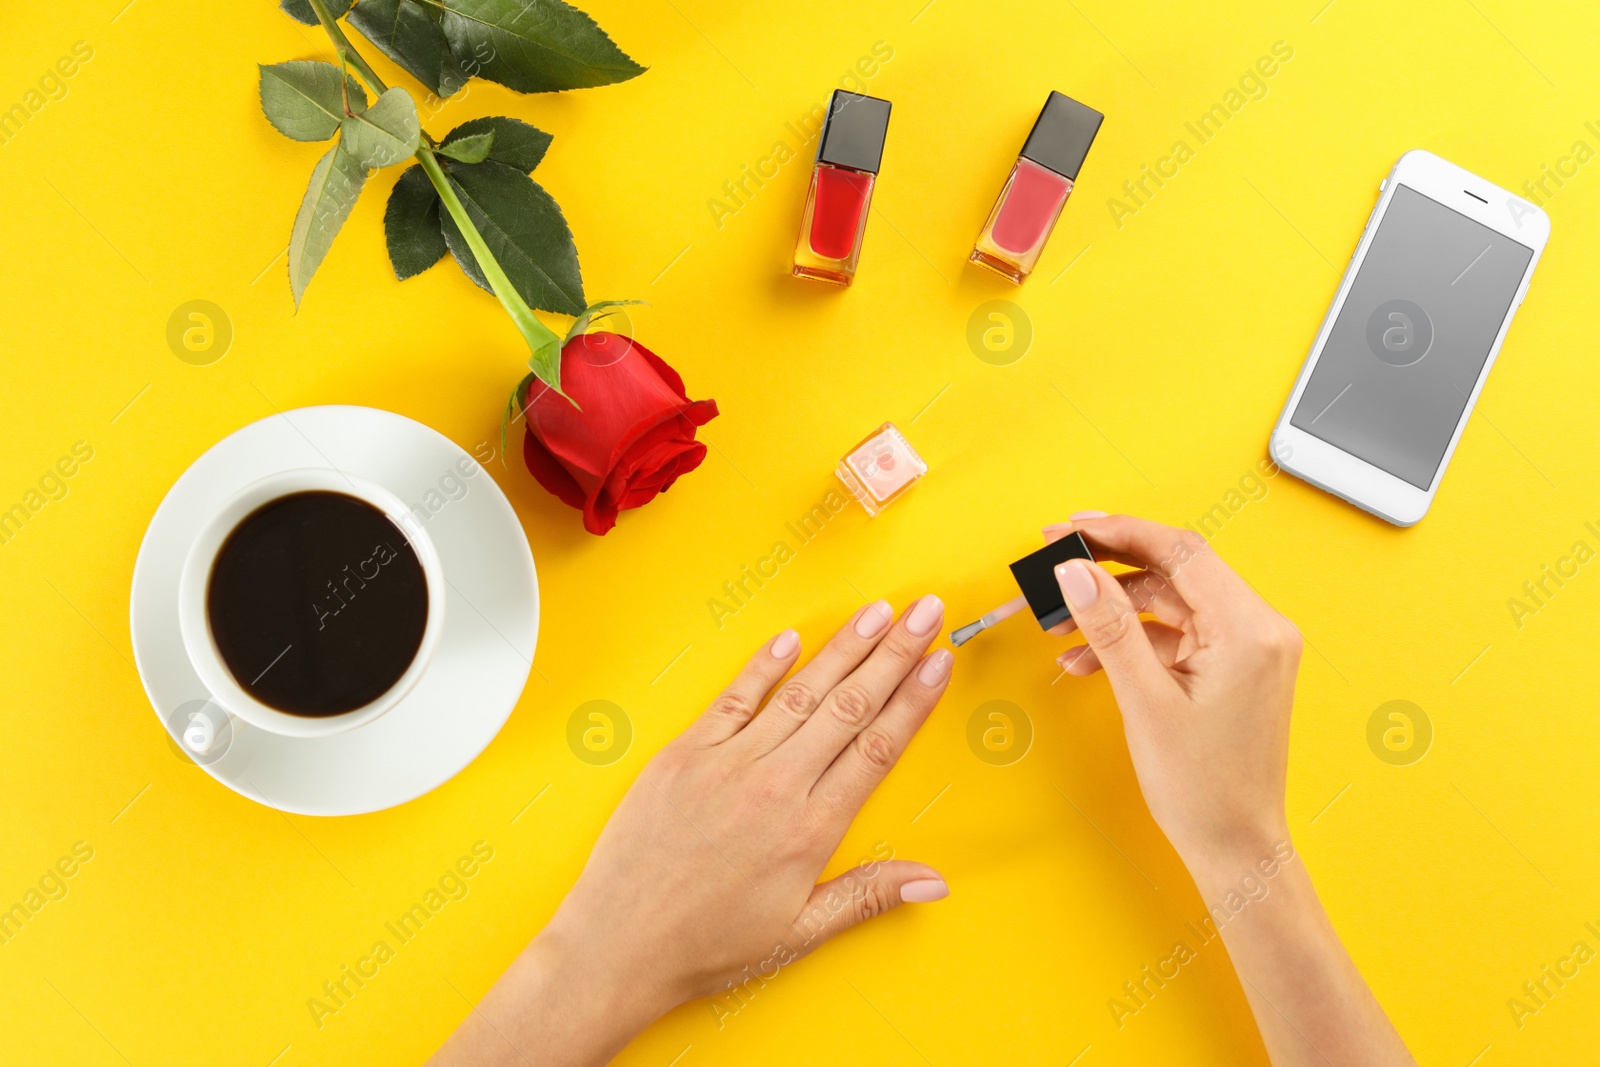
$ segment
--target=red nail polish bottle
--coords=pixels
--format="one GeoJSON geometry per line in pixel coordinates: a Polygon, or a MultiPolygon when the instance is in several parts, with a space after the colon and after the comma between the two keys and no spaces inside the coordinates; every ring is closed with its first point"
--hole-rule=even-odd
{"type": "Polygon", "coordinates": [[[819,142],[818,153],[807,198],[793,265],[793,275],[849,286],[855,274],[874,184],[880,163],[891,106],[889,101],[836,89],[833,94],[819,142]]]}
{"type": "Polygon", "coordinates": [[[989,217],[974,246],[970,260],[1019,284],[1032,272],[1055,223],[1072,190],[1080,168],[1103,120],[1103,114],[1058,92],[1051,92],[989,217]]]}

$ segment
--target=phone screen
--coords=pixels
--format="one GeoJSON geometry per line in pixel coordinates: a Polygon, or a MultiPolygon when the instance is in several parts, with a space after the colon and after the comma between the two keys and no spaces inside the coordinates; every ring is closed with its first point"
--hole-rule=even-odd
{"type": "Polygon", "coordinates": [[[1396,189],[1290,421],[1292,425],[1425,491],[1429,488],[1533,254],[1533,250],[1402,184],[1396,189]]]}

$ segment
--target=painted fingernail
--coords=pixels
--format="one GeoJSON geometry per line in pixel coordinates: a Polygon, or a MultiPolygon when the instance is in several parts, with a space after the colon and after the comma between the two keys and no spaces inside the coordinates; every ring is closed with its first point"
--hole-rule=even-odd
{"type": "Polygon", "coordinates": [[[920,599],[907,616],[906,625],[909,632],[917,636],[924,636],[936,628],[944,615],[944,605],[937,596],[927,595],[920,599]]]}
{"type": "Polygon", "coordinates": [[[941,879],[918,879],[904,883],[901,888],[901,898],[903,903],[929,903],[947,898],[950,893],[948,885],[941,879]]]}
{"type": "Polygon", "coordinates": [[[868,606],[857,619],[854,628],[860,638],[871,638],[880,633],[892,619],[892,608],[886,601],[880,600],[868,606]]]}
{"type": "Polygon", "coordinates": [[[1086,510],[1073,513],[1070,517],[1073,520],[1094,519],[1108,517],[1107,513],[1103,511],[1093,510],[1086,510]]]}
{"type": "Polygon", "coordinates": [[[1056,661],[1061,670],[1070,672],[1083,658],[1089,646],[1085,645],[1071,649],[1057,657],[1056,661]]]}
{"type": "Polygon", "coordinates": [[[1074,611],[1092,606],[1099,597],[1099,589],[1094,577],[1089,571],[1087,563],[1080,559],[1072,559],[1059,565],[1055,572],[1069,607],[1074,611]]]}
{"type": "Polygon", "coordinates": [[[800,643],[800,637],[794,629],[786,629],[774,638],[769,645],[769,652],[772,657],[780,660],[789,658],[797,651],[800,643]]]}
{"type": "Polygon", "coordinates": [[[949,650],[940,649],[927,658],[919,668],[917,676],[919,682],[926,687],[933,687],[942,683],[949,675],[953,662],[953,655],[949,650]]]}

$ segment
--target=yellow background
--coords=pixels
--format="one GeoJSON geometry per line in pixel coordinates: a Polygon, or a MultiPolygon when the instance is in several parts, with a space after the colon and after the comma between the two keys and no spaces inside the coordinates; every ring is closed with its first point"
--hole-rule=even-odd
{"type": "MultiPolygon", "coordinates": [[[[1457,0],[1164,4],[927,2],[719,5],[700,0],[588,0],[587,8],[649,72],[626,85],[524,98],[481,81],[426,121],[434,135],[479,114],[515,114],[556,135],[536,178],[557,196],[577,237],[589,296],[641,298],[636,332],[722,408],[704,466],[600,540],[513,462],[490,467],[527,527],[545,598],[535,674],[500,737],[454,781],[399,809],[349,819],[290,817],[245,801],[175,755],[130,666],[128,583],[145,525],[169,486],[212,442],[279,407],[351,402],[395,410],[437,428],[468,450],[497,438],[501,404],[526,355],[503,312],[448,262],[402,285],[388,271],[380,219],[397,168],[374,178],[295,315],[280,253],[319,147],[282,139],[259,113],[255,63],[327,56],[326,41],[265,3],[98,0],[11,7],[0,66],[0,106],[10,106],[80,40],[95,54],[0,152],[5,437],[0,503],[9,508],[80,438],[95,456],[0,554],[3,596],[0,904],[10,906],[79,840],[96,855],[0,954],[0,1025],[7,1063],[255,1064],[420,1063],[549,916],[634,773],[771,633],[794,624],[813,648],[862,598],[944,595],[954,625],[1010,595],[1004,564],[1036,545],[1041,524],[1090,507],[1193,523],[1252,471],[1386,172],[1403,150],[1422,146],[1516,191],[1583,141],[1600,149],[1600,23],[1590,5],[1457,0]],[[794,158],[719,226],[709,205],[880,42],[894,53],[866,83],[896,106],[857,285],[843,292],[786,276],[810,159],[794,158]],[[1108,118],[1037,273],[1021,290],[964,264],[972,240],[1050,88],[1101,108],[1108,118]],[[933,467],[924,482],[877,520],[847,509],[719,630],[706,603],[829,492],[838,455],[885,419],[897,422],[933,467]],[[479,839],[496,850],[471,887],[319,1030],[306,1004],[479,839]],[[1157,159],[1278,40],[1294,58],[1136,214],[1116,225],[1106,201],[1157,159]],[[223,306],[236,330],[231,352],[209,367],[181,363],[164,341],[168,315],[192,298],[223,306]],[[614,700],[634,723],[632,750],[609,767],[581,763],[565,743],[567,716],[591,699],[614,700]],[[980,362],[965,340],[975,307],[1014,299],[1032,320],[1032,350],[1009,367],[980,362]]],[[[1505,1002],[1600,923],[1594,662],[1600,564],[1590,563],[1519,629],[1506,603],[1600,520],[1600,372],[1594,358],[1600,163],[1587,163],[1547,204],[1554,236],[1432,512],[1415,530],[1396,530],[1282,474],[1228,520],[1215,547],[1306,633],[1287,800],[1296,841],[1354,958],[1424,1064],[1589,1063],[1600,1038],[1600,963],[1591,963],[1519,1031],[1505,1002]],[[1391,767],[1367,748],[1368,715],[1393,698],[1422,706],[1436,733],[1421,762],[1391,767]]],[[[1119,1030],[1106,1001],[1169,950],[1203,905],[1142,804],[1105,681],[1055,680],[1058,643],[1019,619],[960,653],[950,693],[841,847],[837,868],[884,842],[947,873],[954,896],[878,920],[782,975],[721,1029],[705,1004],[688,1004],[643,1034],[620,1059],[629,1065],[776,1063],[1257,1064],[1265,1059],[1225,954],[1212,945],[1119,1030]],[[990,699],[1024,708],[1036,737],[1020,763],[990,767],[966,746],[967,717],[990,699]]],[[[417,86],[366,47],[384,76],[417,86]]]]}

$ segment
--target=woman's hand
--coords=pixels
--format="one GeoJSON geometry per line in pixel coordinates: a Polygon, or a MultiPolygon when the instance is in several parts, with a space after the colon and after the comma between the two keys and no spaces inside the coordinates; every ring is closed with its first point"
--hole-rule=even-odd
{"type": "Polygon", "coordinates": [[[938,901],[949,893],[937,870],[884,854],[826,883],[815,883],[863,803],[897,761],[948,685],[953,656],[946,649],[924,656],[942,626],[943,604],[927,595],[894,621],[888,602],[863,607],[804,668],[772,692],[800,657],[800,637],[791,629],[773,638],[699,719],[648,763],[609,821],[576,884],[545,928],[436,1057],[435,1064],[486,1063],[590,1064],[604,1062],[656,1017],[687,999],[741,986],[746,995],[835,934],[904,902],[938,901]]]}
{"type": "Polygon", "coordinates": [[[1137,518],[1085,512],[1044,532],[1052,541],[1076,529],[1090,542],[1098,558],[1138,568],[1115,577],[1099,566],[1075,559],[1056,569],[1072,618],[1055,632],[1082,631],[1088,643],[1061,655],[1059,663],[1074,676],[1106,670],[1122,713],[1132,761],[1151,814],[1192,871],[1219,865],[1247,867],[1289,838],[1284,807],[1290,714],[1302,642],[1297,628],[1271,607],[1196,534],[1137,518]]]}
{"type": "Polygon", "coordinates": [[[1069,524],[1046,528],[1052,540],[1079,530],[1101,558],[1138,568],[1117,576],[1085,560],[1069,560],[1056,573],[1073,618],[1057,632],[1082,631],[1088,643],[1059,658],[1067,672],[1082,675],[1105,669],[1118,702],[1136,774],[1151,813],[1189,869],[1237,969],[1272,1062],[1279,1067],[1348,1064],[1401,1067],[1415,1062],[1348,956],[1289,840],[1285,793],[1290,714],[1302,638],[1195,534],[1135,518],[1080,511],[1069,524]]]}

